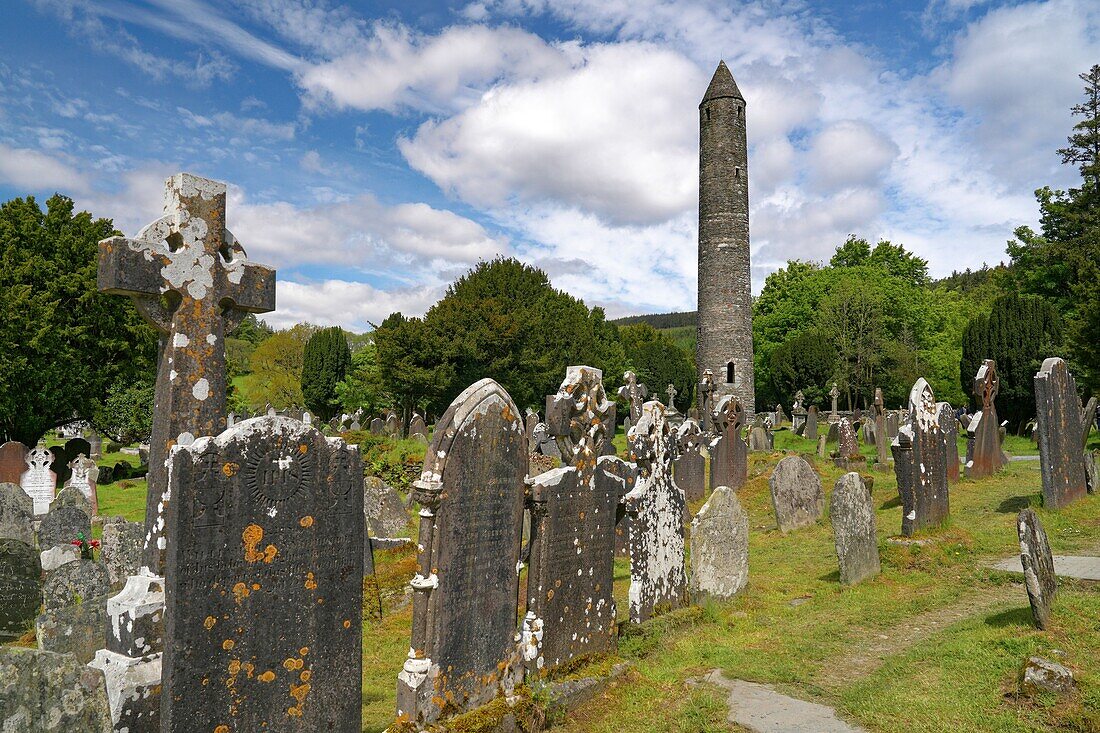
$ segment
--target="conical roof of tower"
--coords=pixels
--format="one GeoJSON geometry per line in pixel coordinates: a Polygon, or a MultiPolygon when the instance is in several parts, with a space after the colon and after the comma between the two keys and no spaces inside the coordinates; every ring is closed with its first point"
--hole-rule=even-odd
{"type": "Polygon", "coordinates": [[[734,98],[745,101],[732,75],[724,61],[720,61],[716,70],[700,104],[719,98],[734,98]]]}

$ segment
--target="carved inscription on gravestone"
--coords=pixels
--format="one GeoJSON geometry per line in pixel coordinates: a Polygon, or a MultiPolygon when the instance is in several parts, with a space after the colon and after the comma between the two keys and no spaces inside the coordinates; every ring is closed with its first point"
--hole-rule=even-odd
{"type": "Polygon", "coordinates": [[[53,455],[45,446],[44,442],[39,442],[37,446],[27,453],[27,469],[23,473],[20,479],[20,484],[24,491],[32,498],[34,505],[34,513],[39,516],[48,512],[55,495],[57,476],[51,468],[53,460],[53,455]]]}
{"type": "Polygon", "coordinates": [[[19,637],[28,630],[36,616],[41,602],[41,566],[38,552],[29,544],[18,539],[0,538],[0,640],[7,640],[19,637]]]}
{"type": "Polygon", "coordinates": [[[527,461],[525,429],[518,409],[506,391],[490,378],[474,384],[457,397],[439,423],[413,496],[421,504],[418,568],[411,585],[414,591],[413,636],[410,654],[398,681],[398,719],[422,724],[483,704],[502,691],[510,692],[523,676],[515,639],[518,623],[518,581],[527,461]]]}
{"type": "Polygon", "coordinates": [[[362,467],[357,450],[298,421],[280,417],[262,417],[240,423],[215,438],[199,438],[191,446],[176,448],[170,458],[168,515],[167,598],[161,726],[165,733],[200,731],[359,731],[361,714],[361,631],[363,560],[362,467]]]}

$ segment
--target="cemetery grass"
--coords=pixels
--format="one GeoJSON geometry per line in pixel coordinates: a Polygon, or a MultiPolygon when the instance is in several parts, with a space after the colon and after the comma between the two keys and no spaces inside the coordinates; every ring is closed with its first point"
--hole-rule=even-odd
{"type": "MultiPolygon", "coordinates": [[[[1100,730],[1100,586],[1062,581],[1052,631],[1040,632],[1031,625],[1027,596],[1018,577],[986,568],[985,562],[1019,553],[1014,519],[1020,507],[1041,505],[1038,462],[1012,463],[1000,474],[978,482],[963,478],[951,491],[952,517],[945,526],[919,535],[937,540],[926,547],[897,547],[884,541],[900,531],[901,515],[893,473],[871,473],[882,559],[883,575],[853,588],[841,588],[828,516],[813,527],[782,536],[775,527],[767,480],[781,454],[751,454],[750,479],[739,494],[750,517],[750,582],[745,591],[731,602],[705,604],[702,612],[645,637],[644,644],[629,636],[621,640],[620,655],[635,665],[630,678],[572,714],[563,731],[613,731],[738,730],[721,717],[695,728],[690,722],[700,711],[688,703],[701,693],[684,682],[718,667],[728,677],[772,684],[785,693],[835,706],[840,715],[875,731],[975,731],[1100,730]],[[1017,698],[1015,677],[1028,654],[1052,655],[1054,648],[1066,653],[1059,660],[1075,671],[1080,690],[1065,700],[1017,698]],[[885,646],[884,661],[854,671],[846,669],[873,638],[885,646]],[[891,643],[915,616],[925,621],[942,617],[942,622],[910,643],[891,643]],[[949,610],[967,605],[978,610],[957,620],[949,610]]],[[[1090,497],[1057,513],[1038,508],[1055,554],[1100,550],[1100,497],[1090,497]]],[[[828,495],[842,471],[813,458],[828,495]]],[[[616,582],[620,617],[625,613],[626,564],[617,563],[616,582]]]]}

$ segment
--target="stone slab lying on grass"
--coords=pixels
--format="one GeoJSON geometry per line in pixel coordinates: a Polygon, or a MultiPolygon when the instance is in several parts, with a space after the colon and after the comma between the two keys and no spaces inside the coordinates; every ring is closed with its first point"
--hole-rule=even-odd
{"type": "MultiPolygon", "coordinates": [[[[1090,556],[1077,556],[1053,555],[1055,574],[1059,577],[1096,581],[1100,581],[1100,557],[1090,556]]],[[[1023,573],[1022,564],[1019,555],[998,561],[990,566],[995,569],[1015,573],[1023,573]]]]}
{"type": "Polygon", "coordinates": [[[727,703],[729,707],[728,721],[737,724],[754,733],[865,733],[865,729],[850,724],[837,717],[835,710],[827,706],[786,696],[763,684],[728,679],[718,669],[705,676],[702,681],[719,686],[728,692],[727,703]]]}

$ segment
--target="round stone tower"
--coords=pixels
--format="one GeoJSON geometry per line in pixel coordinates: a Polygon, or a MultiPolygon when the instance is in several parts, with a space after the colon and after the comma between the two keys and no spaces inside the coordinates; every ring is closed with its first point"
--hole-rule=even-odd
{"type": "Polygon", "coordinates": [[[747,147],[745,113],[747,105],[724,61],[718,66],[700,104],[700,159],[697,334],[696,363],[700,382],[705,370],[711,370],[716,389],[712,404],[726,394],[734,394],[749,415],[755,413],[751,313],[747,147]]]}

